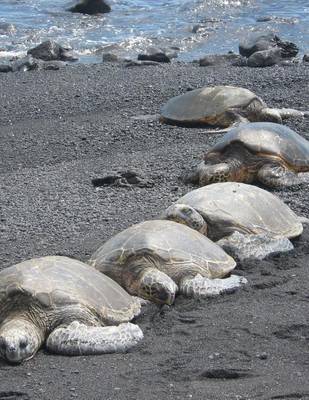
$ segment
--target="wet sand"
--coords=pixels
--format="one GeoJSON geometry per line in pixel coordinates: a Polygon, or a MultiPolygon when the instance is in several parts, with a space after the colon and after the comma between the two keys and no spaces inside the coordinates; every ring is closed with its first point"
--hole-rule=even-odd
{"type": "MultiPolygon", "coordinates": [[[[180,175],[198,162],[201,154],[223,135],[204,134],[203,129],[184,128],[162,125],[157,121],[135,119],[131,117],[158,113],[161,106],[170,97],[204,85],[231,84],[246,87],[263,97],[269,106],[305,109],[309,107],[309,66],[274,67],[262,69],[235,67],[202,68],[193,64],[175,63],[171,65],[126,68],[122,65],[80,65],[67,67],[58,71],[38,71],[0,75],[0,130],[1,134],[0,193],[1,214],[0,239],[1,269],[31,257],[59,254],[85,260],[109,237],[134,223],[153,218],[179,197],[191,189],[179,180],[180,175]],[[138,170],[153,182],[153,186],[124,188],[108,186],[95,189],[90,179],[103,177],[111,172],[128,169],[138,170]]],[[[259,262],[248,262],[238,265],[236,272],[247,277],[249,284],[243,291],[213,299],[198,301],[178,297],[173,307],[150,306],[136,321],[143,330],[145,339],[128,353],[73,358],[50,355],[43,350],[23,365],[13,366],[0,362],[0,399],[166,399],[245,400],[254,399],[309,399],[308,305],[309,229],[307,225],[302,236],[294,241],[295,251],[259,262]]],[[[291,190],[275,191],[297,214],[309,217],[308,184],[291,190]]],[[[309,140],[309,120],[290,119],[286,124],[309,140]]]]}

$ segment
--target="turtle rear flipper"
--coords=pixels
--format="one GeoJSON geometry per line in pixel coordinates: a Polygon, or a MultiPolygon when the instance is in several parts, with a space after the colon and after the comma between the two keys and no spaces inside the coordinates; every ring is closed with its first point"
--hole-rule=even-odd
{"type": "Polygon", "coordinates": [[[230,293],[234,292],[242,286],[247,283],[247,279],[243,277],[235,275],[231,275],[230,277],[222,279],[210,279],[197,274],[194,278],[190,277],[183,278],[179,286],[180,293],[188,297],[201,298],[211,297],[226,293],[230,293]]]}
{"type": "Polygon", "coordinates": [[[296,186],[305,183],[309,183],[309,173],[298,174],[292,173],[294,172],[288,170],[282,166],[277,164],[265,164],[258,172],[257,177],[258,181],[265,185],[269,187],[281,187],[296,186]]]}
{"type": "Polygon", "coordinates": [[[75,321],[66,327],[57,327],[49,336],[46,343],[46,346],[49,351],[57,354],[70,355],[90,355],[119,352],[124,352],[134,346],[143,338],[143,334],[141,330],[138,326],[131,323],[123,323],[118,326],[109,326],[105,327],[91,326],[87,326],[77,321],[75,321]]]}

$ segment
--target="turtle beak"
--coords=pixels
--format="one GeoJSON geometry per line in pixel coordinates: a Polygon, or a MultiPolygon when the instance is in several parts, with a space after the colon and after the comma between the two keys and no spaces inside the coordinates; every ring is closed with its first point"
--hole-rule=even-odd
{"type": "Polygon", "coordinates": [[[162,289],[161,291],[157,293],[157,299],[159,304],[164,304],[171,305],[174,303],[175,299],[175,291],[172,292],[167,290],[162,289]]]}

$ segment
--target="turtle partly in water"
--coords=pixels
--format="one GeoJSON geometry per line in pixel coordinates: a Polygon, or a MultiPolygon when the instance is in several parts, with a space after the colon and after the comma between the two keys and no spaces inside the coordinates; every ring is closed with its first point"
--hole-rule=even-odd
{"type": "Polygon", "coordinates": [[[0,273],[0,356],[11,363],[19,363],[32,357],[44,343],[49,351],[60,354],[73,355],[101,354],[111,352],[123,352],[139,342],[143,336],[142,332],[138,326],[128,322],[134,318],[140,311],[140,304],[135,300],[115,282],[83,262],[60,256],[50,256],[28,260],[4,269],[0,273]]]}
{"type": "MultiPolygon", "coordinates": [[[[227,182],[213,184],[191,191],[180,198],[161,215],[162,218],[184,224],[206,235],[212,240],[216,241],[231,238],[230,244],[238,249],[232,253],[239,258],[262,258],[274,252],[291,250],[293,246],[288,239],[294,238],[300,235],[303,230],[301,219],[282,201],[276,196],[258,187],[242,183],[227,182]]],[[[227,242],[224,247],[227,251],[227,242]]]]}
{"type": "Polygon", "coordinates": [[[220,131],[225,131],[233,125],[237,125],[244,122],[250,122],[265,121],[282,123],[282,119],[290,117],[300,117],[309,116],[309,112],[302,111],[286,108],[279,109],[267,107],[266,103],[259,97],[249,90],[244,88],[231,86],[216,86],[212,87],[205,87],[193,90],[172,98],[164,105],[161,111],[161,122],[178,125],[191,126],[197,125],[200,126],[206,125],[216,128],[226,128],[220,131]]]}
{"type": "Polygon", "coordinates": [[[100,247],[90,258],[89,263],[100,271],[109,276],[121,285],[131,294],[161,304],[173,304],[176,292],[193,297],[206,297],[232,291],[246,283],[246,279],[240,276],[232,275],[224,279],[219,279],[228,275],[236,266],[236,262],[218,246],[200,233],[186,226],[172,221],[162,220],[151,220],[134,225],[117,234],[100,247]]]}
{"type": "Polygon", "coordinates": [[[204,161],[199,164],[194,172],[185,176],[185,181],[198,184],[202,186],[217,182],[233,181],[249,183],[258,181],[267,186],[272,187],[288,186],[300,184],[309,180],[309,175],[302,172],[309,172],[309,142],[291,129],[283,125],[267,122],[258,122],[245,124],[232,129],[215,145],[205,154],[204,161]]]}

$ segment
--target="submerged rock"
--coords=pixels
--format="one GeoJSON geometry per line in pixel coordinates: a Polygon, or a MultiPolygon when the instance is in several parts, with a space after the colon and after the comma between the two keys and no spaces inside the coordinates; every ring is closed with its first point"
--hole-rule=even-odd
{"type": "Polygon", "coordinates": [[[269,32],[267,33],[252,33],[247,37],[241,40],[239,44],[239,52],[242,56],[249,57],[255,52],[267,50],[276,46],[279,39],[273,32],[269,32]]]}
{"type": "Polygon", "coordinates": [[[16,30],[15,26],[13,24],[5,22],[0,22],[0,34],[4,34],[3,35],[14,33],[16,30]]]}
{"type": "Polygon", "coordinates": [[[60,60],[61,61],[75,61],[79,59],[73,55],[71,49],[66,47],[63,47],[57,43],[51,40],[47,40],[36,47],[28,50],[27,54],[31,55],[35,58],[40,59],[46,61],[60,60]]]}
{"type": "Polygon", "coordinates": [[[284,58],[295,57],[298,52],[298,48],[295,44],[291,42],[283,41],[276,35],[272,31],[267,33],[254,33],[250,35],[246,38],[241,41],[239,45],[239,53],[245,57],[249,57],[255,52],[267,50],[275,48],[281,48],[282,52],[281,56],[284,58]]]}
{"type": "Polygon", "coordinates": [[[253,33],[239,43],[239,53],[243,56],[248,58],[248,66],[253,67],[262,67],[269,66],[281,63],[284,60],[294,58],[297,54],[299,50],[295,43],[283,41],[276,35],[272,32],[268,32],[266,33],[253,33]]]}
{"type": "Polygon", "coordinates": [[[70,8],[67,10],[69,11],[77,13],[89,14],[90,15],[103,13],[107,13],[111,12],[111,7],[103,0],[82,0],[81,2],[70,8]]]}

